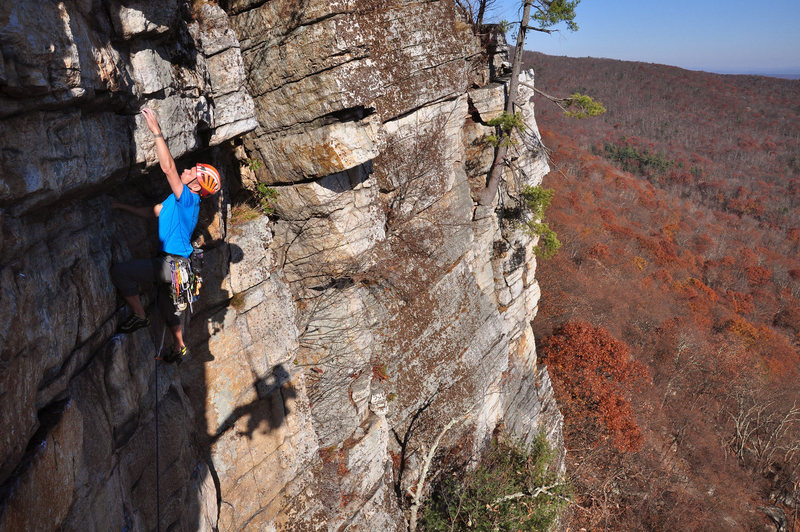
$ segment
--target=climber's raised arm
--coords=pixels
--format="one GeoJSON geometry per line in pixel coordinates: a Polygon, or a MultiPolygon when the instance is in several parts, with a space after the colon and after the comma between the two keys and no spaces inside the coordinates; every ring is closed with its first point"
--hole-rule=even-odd
{"type": "Polygon", "coordinates": [[[163,137],[156,113],[152,109],[145,107],[141,111],[155,140],[159,162],[162,170],[165,174],[171,189],[177,199],[179,199],[183,190],[183,184],[179,175],[173,158],[163,137]]]}

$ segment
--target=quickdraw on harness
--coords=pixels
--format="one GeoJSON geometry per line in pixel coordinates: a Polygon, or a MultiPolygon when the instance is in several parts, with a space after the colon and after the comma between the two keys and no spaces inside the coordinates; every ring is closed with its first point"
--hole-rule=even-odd
{"type": "Polygon", "coordinates": [[[171,274],[171,286],[170,293],[172,301],[178,311],[182,311],[189,307],[190,311],[193,312],[193,303],[198,299],[201,286],[202,286],[202,279],[199,274],[202,268],[203,256],[203,250],[195,247],[190,259],[172,256],[169,261],[171,274]]]}

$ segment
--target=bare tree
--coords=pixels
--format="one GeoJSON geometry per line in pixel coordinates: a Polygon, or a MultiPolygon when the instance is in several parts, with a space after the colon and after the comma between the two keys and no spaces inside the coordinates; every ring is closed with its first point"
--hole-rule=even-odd
{"type": "Polygon", "coordinates": [[[463,416],[451,419],[442,429],[437,436],[424,456],[421,469],[413,493],[409,488],[409,493],[412,497],[412,501],[409,512],[409,526],[410,532],[416,532],[418,510],[422,500],[422,495],[424,491],[426,482],[433,458],[444,435],[455,425],[463,421],[471,416],[471,412],[463,416]]]}
{"type": "Polygon", "coordinates": [[[748,463],[761,473],[767,473],[776,463],[796,474],[800,463],[800,404],[795,400],[790,406],[775,397],[770,397],[761,391],[743,386],[731,394],[732,403],[725,411],[732,426],[732,433],[726,441],[727,447],[744,463],[748,463]]]}
{"type": "Polygon", "coordinates": [[[479,31],[484,22],[486,14],[496,5],[496,0],[455,0],[456,6],[466,20],[471,23],[476,30],[479,31]]]}

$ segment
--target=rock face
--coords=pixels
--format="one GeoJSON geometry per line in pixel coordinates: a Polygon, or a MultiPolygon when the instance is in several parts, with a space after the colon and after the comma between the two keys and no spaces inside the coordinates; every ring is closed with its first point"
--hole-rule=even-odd
{"type": "Polygon", "coordinates": [[[176,527],[187,530],[405,530],[403,490],[418,476],[420,456],[452,418],[465,419],[444,436],[443,447],[478,454],[501,421],[518,438],[529,442],[541,429],[558,446],[561,421],[545,369],[537,367],[531,323],[539,300],[533,239],[519,228],[521,186],[538,184],[547,170],[530,104],[523,110],[528,128],[514,150],[516,175],[508,174],[495,207],[477,207],[474,199],[491,165],[492,150],[482,139],[503,107],[502,58],[485,56],[470,28],[458,20],[450,2],[231,0],[224,5],[76,0],[63,2],[28,2],[0,7],[0,369],[0,407],[4,413],[0,452],[0,530],[147,530],[176,527]],[[206,251],[202,297],[185,331],[193,357],[178,368],[153,362],[164,329],[159,323],[128,336],[113,335],[124,310],[107,273],[114,262],[154,254],[154,225],[111,210],[111,199],[140,204],[159,202],[168,194],[147,127],[136,111],[144,104],[158,111],[168,144],[180,167],[205,159],[222,170],[226,183],[218,199],[203,206],[197,237],[206,251]],[[258,182],[276,189],[275,216],[240,217],[240,194],[258,182]]]}

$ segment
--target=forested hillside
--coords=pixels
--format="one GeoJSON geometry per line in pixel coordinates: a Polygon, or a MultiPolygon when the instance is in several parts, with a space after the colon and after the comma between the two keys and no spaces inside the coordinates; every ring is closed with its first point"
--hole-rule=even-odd
{"type": "Polygon", "coordinates": [[[549,366],[566,419],[568,462],[578,497],[572,513],[572,526],[621,530],[731,530],[760,528],[785,519],[789,530],[797,530],[800,457],[800,259],[800,81],[751,76],[723,76],[658,65],[588,58],[576,59],[528,53],[526,66],[535,68],[537,88],[554,95],[586,93],[603,102],[609,111],[598,119],[572,120],[544,98],[537,99],[537,118],[555,165],[543,184],[556,190],[546,218],[564,245],[557,256],[539,267],[543,297],[534,326],[542,358],[549,366]]]}

